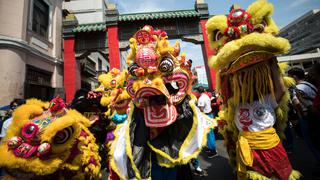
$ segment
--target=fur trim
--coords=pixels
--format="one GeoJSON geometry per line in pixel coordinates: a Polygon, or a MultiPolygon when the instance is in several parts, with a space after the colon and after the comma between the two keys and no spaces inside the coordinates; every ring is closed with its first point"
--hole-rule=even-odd
{"type": "Polygon", "coordinates": [[[215,32],[219,32],[218,31],[223,34],[223,33],[228,26],[227,23],[227,17],[224,15],[218,15],[209,19],[206,24],[206,31],[208,35],[209,43],[210,41],[210,46],[212,49],[216,49],[220,47],[221,46],[223,41],[221,40],[217,42],[214,42],[215,34],[216,36],[215,32]]]}
{"type": "MultiPolygon", "coordinates": [[[[246,176],[247,179],[254,180],[274,180],[279,178],[273,177],[269,178],[257,172],[253,171],[247,171],[246,176]]],[[[299,177],[302,177],[301,173],[295,170],[292,170],[292,171],[288,179],[289,180],[297,180],[301,178],[299,177]]]]}
{"type": "Polygon", "coordinates": [[[37,105],[45,109],[48,109],[49,108],[49,104],[51,103],[48,102],[44,102],[40,100],[33,98],[31,99],[26,100],[26,104],[31,105],[37,105]]]}
{"type": "Polygon", "coordinates": [[[251,15],[251,20],[253,24],[257,24],[261,23],[264,18],[266,17],[270,17],[272,15],[273,11],[273,5],[265,0],[258,0],[253,3],[247,8],[247,12],[251,15]]]}
{"type": "Polygon", "coordinates": [[[29,123],[29,118],[32,117],[40,115],[43,113],[43,109],[41,106],[35,105],[29,105],[25,104],[18,107],[13,113],[13,120],[8,129],[5,137],[3,141],[6,141],[10,138],[14,136],[19,136],[22,128],[25,124],[29,123]]]}
{"type": "Polygon", "coordinates": [[[278,37],[276,37],[270,34],[252,33],[250,34],[245,36],[237,40],[231,41],[226,44],[221,48],[216,56],[216,59],[213,66],[219,69],[222,69],[229,66],[230,62],[231,63],[241,55],[245,47],[251,47],[255,50],[265,50],[272,53],[276,55],[283,54],[287,53],[289,51],[290,47],[289,41],[286,39],[278,37]]]}

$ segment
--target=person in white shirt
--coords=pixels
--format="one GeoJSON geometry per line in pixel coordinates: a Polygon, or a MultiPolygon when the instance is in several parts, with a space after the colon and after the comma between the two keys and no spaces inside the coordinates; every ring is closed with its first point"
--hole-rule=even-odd
{"type": "Polygon", "coordinates": [[[12,121],[12,117],[11,117],[7,119],[6,119],[2,126],[0,134],[0,140],[5,137],[6,133],[7,130],[12,121]]]}
{"type": "Polygon", "coordinates": [[[205,112],[203,113],[208,114],[212,113],[211,102],[211,100],[209,96],[204,92],[204,89],[201,85],[198,89],[198,90],[201,94],[198,100],[198,107],[200,108],[201,112],[205,112]]]}
{"type": "MultiPolygon", "coordinates": [[[[200,86],[198,88],[199,93],[201,93],[201,94],[198,100],[198,107],[199,107],[201,112],[205,113],[207,115],[211,118],[215,118],[213,116],[211,105],[211,100],[209,96],[205,91],[204,87],[200,86]]],[[[208,157],[211,158],[215,156],[217,156],[215,140],[214,129],[213,127],[208,134],[207,137],[208,157]]]]}

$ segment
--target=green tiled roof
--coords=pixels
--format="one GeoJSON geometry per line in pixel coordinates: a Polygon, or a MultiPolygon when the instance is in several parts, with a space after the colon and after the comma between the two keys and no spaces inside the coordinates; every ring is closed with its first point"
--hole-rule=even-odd
{"type": "MultiPolygon", "coordinates": [[[[133,21],[142,20],[155,20],[162,19],[181,18],[196,17],[200,17],[200,13],[194,10],[177,10],[179,11],[174,11],[154,12],[141,13],[125,14],[120,14],[119,17],[119,22],[133,21]]],[[[98,31],[103,31],[107,28],[105,23],[95,23],[93,24],[81,24],[74,28],[73,31],[75,33],[87,32],[98,31]]]]}
{"type": "Polygon", "coordinates": [[[179,18],[196,17],[200,17],[200,13],[194,10],[180,10],[176,11],[172,11],[156,12],[141,13],[127,14],[120,14],[119,17],[119,21],[121,22],[128,21],[147,20],[167,19],[174,18],[179,18]]]}
{"type": "Polygon", "coordinates": [[[76,33],[84,32],[99,31],[104,31],[106,28],[106,24],[104,23],[96,23],[94,24],[81,24],[73,29],[73,32],[76,33]]]}

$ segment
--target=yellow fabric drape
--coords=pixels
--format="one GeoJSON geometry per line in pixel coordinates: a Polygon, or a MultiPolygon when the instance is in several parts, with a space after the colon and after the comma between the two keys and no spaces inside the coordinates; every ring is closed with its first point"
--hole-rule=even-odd
{"type": "Polygon", "coordinates": [[[237,72],[231,76],[230,77],[231,82],[234,101],[234,104],[253,102],[256,95],[259,100],[260,101],[264,101],[263,100],[267,94],[271,94],[272,97],[275,97],[274,91],[274,87],[271,72],[270,66],[267,63],[269,62],[263,62],[265,63],[260,63],[244,69],[237,72]]]}
{"type": "Polygon", "coordinates": [[[237,144],[237,165],[238,179],[244,179],[246,171],[246,166],[247,166],[251,167],[253,163],[253,155],[251,150],[254,149],[258,149],[263,150],[270,149],[278,145],[280,141],[279,137],[276,133],[275,129],[271,127],[271,128],[266,129],[258,132],[254,132],[244,131],[239,133],[239,136],[237,144]]]}

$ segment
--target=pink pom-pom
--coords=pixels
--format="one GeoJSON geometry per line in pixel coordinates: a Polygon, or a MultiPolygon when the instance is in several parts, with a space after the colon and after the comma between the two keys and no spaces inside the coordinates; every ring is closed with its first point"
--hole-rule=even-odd
{"type": "Polygon", "coordinates": [[[46,155],[51,152],[51,145],[49,143],[45,142],[41,144],[37,149],[37,156],[40,157],[44,157],[42,156],[46,155]]]}
{"type": "Polygon", "coordinates": [[[25,125],[24,125],[21,134],[22,132],[22,136],[28,140],[30,140],[34,138],[38,133],[39,132],[39,128],[36,124],[32,123],[30,123],[25,125]]]}
{"type": "Polygon", "coordinates": [[[21,137],[13,136],[15,137],[10,138],[7,142],[7,146],[11,149],[13,149],[19,146],[23,143],[23,141],[21,137]]]}

